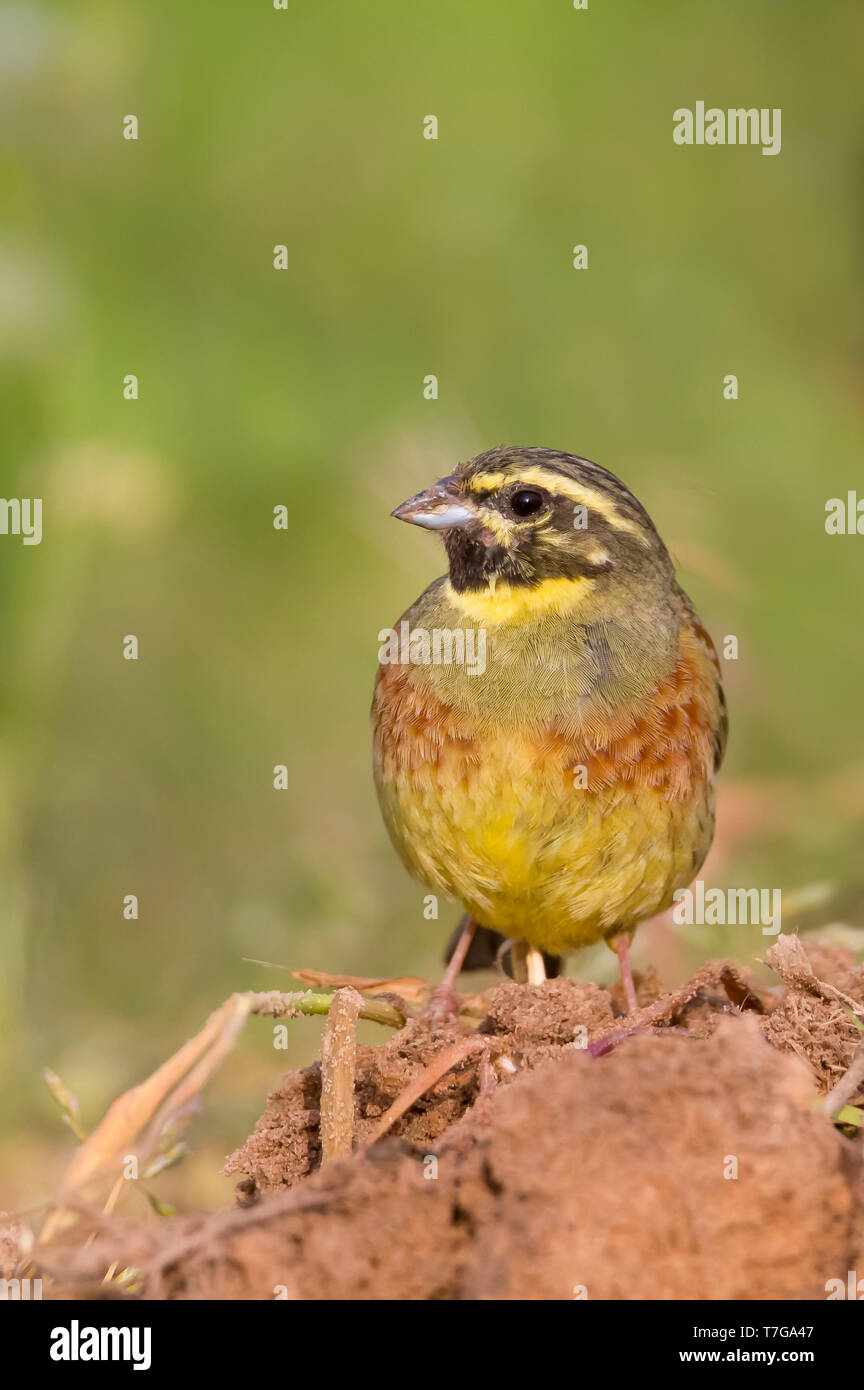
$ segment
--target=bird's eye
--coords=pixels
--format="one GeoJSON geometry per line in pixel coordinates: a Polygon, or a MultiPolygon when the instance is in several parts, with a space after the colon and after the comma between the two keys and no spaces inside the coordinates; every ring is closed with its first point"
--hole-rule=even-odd
{"type": "Polygon", "coordinates": [[[511,495],[509,501],[511,509],[518,517],[526,517],[536,513],[543,507],[545,500],[545,494],[540,490],[533,488],[520,488],[511,495]]]}

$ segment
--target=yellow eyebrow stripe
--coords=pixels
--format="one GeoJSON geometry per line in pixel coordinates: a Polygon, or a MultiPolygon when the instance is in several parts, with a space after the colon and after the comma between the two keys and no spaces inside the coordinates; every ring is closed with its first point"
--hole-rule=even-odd
{"type": "Polygon", "coordinates": [[[538,466],[533,466],[510,475],[502,472],[477,474],[467,479],[467,486],[472,490],[479,491],[498,488],[509,483],[541,486],[549,491],[562,495],[599,513],[613,528],[631,533],[644,540],[642,528],[636,523],[620,514],[607,494],[551,470],[538,466]]]}

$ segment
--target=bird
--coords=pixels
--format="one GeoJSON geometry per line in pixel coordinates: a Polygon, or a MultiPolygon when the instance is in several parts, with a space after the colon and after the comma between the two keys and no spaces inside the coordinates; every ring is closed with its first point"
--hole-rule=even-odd
{"type": "Polygon", "coordinates": [[[452,1003],[454,982],[465,963],[488,964],[497,943],[512,942],[519,978],[537,984],[573,951],[603,940],[617,953],[628,1012],[638,1007],[628,947],[639,923],[664,911],[699,872],[713,839],[716,777],[726,748],[728,719],[717,652],[689,597],[677,582],[673,561],[646,509],[614,473],[584,457],[550,448],[501,446],[475,456],[394,509],[394,518],[441,534],[449,568],[406,611],[380,648],[372,705],[374,779],[383,818],[394,847],[410,872],[430,890],[462,903],[465,912],[437,998],[452,1003]]]}

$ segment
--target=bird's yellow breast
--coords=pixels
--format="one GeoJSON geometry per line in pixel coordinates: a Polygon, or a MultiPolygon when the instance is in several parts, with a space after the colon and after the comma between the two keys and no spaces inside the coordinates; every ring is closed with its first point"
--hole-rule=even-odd
{"type": "Polygon", "coordinates": [[[675,668],[657,684],[649,699],[618,710],[581,733],[476,720],[437,698],[433,684],[402,665],[380,667],[373,706],[376,779],[384,817],[395,846],[411,871],[431,888],[459,899],[478,922],[560,954],[625,929],[669,906],[675,889],[690,883],[705,857],[713,830],[714,736],[719,716],[716,678],[702,636],[684,621],[675,668]]]}

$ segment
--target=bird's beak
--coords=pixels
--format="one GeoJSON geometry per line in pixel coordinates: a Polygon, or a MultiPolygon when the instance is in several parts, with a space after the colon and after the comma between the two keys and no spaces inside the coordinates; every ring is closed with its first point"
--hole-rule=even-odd
{"type": "Polygon", "coordinates": [[[458,493],[455,476],[448,476],[440,480],[432,486],[410,498],[394,509],[391,515],[398,519],[430,529],[441,529],[462,527],[477,519],[477,514],[458,493]]]}

